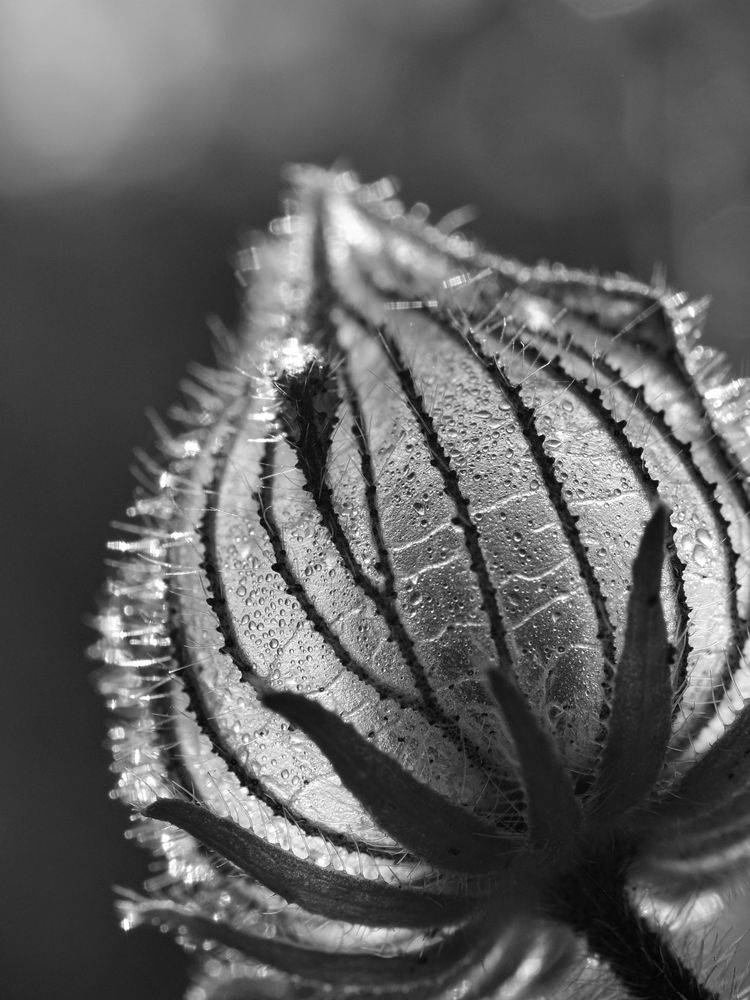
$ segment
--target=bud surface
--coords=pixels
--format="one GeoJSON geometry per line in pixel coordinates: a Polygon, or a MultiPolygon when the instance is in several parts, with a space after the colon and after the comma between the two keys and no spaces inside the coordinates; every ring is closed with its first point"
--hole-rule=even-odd
{"type": "Polygon", "coordinates": [[[697,342],[705,305],[663,288],[546,265],[525,267],[430,226],[395,202],[389,182],[363,187],[353,176],[300,168],[292,172],[290,209],[238,263],[249,301],[240,333],[220,344],[216,370],[195,370],[159,451],[111,549],[119,558],[99,620],[100,685],[115,715],[111,735],[120,798],[134,809],[135,836],[159,858],[159,873],[120,905],[125,926],[146,921],[171,931],[200,958],[193,1000],[248,997],[511,998],[549,996],[715,997],[670,931],[644,910],[721,892],[745,872],[750,848],[750,716],[745,708],[750,536],[748,386],[728,377],[721,356],[697,342]]]}

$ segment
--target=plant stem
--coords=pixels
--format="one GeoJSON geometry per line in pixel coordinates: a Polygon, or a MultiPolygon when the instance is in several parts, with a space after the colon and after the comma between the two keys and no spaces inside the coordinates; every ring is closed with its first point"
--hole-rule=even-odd
{"type": "Polygon", "coordinates": [[[626,883],[629,852],[620,845],[612,844],[604,851],[588,857],[557,881],[549,897],[554,914],[584,937],[592,953],[606,962],[623,987],[627,996],[633,1000],[722,1000],[720,995],[700,982],[693,971],[683,964],[664,935],[637,912],[629,896],[626,883]]]}

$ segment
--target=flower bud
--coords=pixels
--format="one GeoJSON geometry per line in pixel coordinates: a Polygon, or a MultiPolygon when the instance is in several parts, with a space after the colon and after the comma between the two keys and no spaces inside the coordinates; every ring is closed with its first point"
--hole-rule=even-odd
{"type": "Polygon", "coordinates": [[[674,997],[705,988],[632,901],[636,886],[653,900],[680,901],[724,886],[743,870],[750,832],[750,718],[745,711],[749,536],[747,384],[728,381],[720,356],[696,342],[705,306],[662,288],[545,265],[530,268],[487,253],[402,211],[386,182],[363,188],[351,175],[300,168],[292,174],[293,204],[239,265],[249,304],[240,334],[223,346],[217,370],[194,372],[175,434],[161,434],[162,465],[146,462],[154,487],[138,494],[113,551],[123,554],[100,617],[101,687],[116,715],[111,734],[120,797],[136,811],[136,837],[161,859],[145,895],[122,902],[124,923],[154,922],[203,952],[204,968],[194,998],[296,996],[521,998],[608,982],[611,995],[643,996],[657,964],[674,997]]]}

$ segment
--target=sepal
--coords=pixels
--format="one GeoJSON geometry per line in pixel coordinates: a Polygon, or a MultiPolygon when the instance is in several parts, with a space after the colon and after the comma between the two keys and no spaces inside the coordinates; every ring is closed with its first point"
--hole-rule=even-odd
{"type": "Polygon", "coordinates": [[[681,902],[697,895],[736,892],[750,882],[750,814],[746,814],[735,823],[728,819],[719,822],[715,831],[685,828],[676,823],[661,831],[659,837],[642,845],[641,852],[633,871],[634,877],[652,887],[658,898],[681,902]]]}
{"type": "Polygon", "coordinates": [[[614,672],[612,709],[608,722],[607,735],[587,810],[589,818],[597,825],[611,823],[648,797],[664,763],[670,734],[673,697],[670,648],[660,595],[666,536],[670,516],[666,507],[658,504],[646,526],[633,567],[633,581],[629,601],[623,649],[614,672]]]}
{"type": "Polygon", "coordinates": [[[438,894],[356,877],[300,859],[289,851],[268,842],[233,822],[195,804],[174,799],[159,799],[143,811],[146,816],[176,825],[233,864],[245,874],[287,900],[311,912],[334,919],[373,926],[414,927],[432,927],[463,920],[471,903],[470,895],[438,894]]]}
{"type": "Polygon", "coordinates": [[[564,852],[572,848],[581,820],[581,813],[574,794],[571,778],[549,734],[535,718],[525,698],[511,678],[494,667],[488,672],[489,686],[499,706],[513,740],[518,759],[519,772],[526,799],[529,843],[543,851],[564,852]]]}
{"type": "Polygon", "coordinates": [[[672,898],[691,892],[722,889],[747,878],[750,859],[750,704],[737,715],[733,724],[691,768],[663,800],[655,806],[647,817],[639,867],[647,878],[658,883],[672,898]]]}
{"type": "Polygon", "coordinates": [[[733,722],[725,732],[687,772],[682,778],[671,796],[664,803],[664,814],[688,812],[694,816],[705,815],[725,805],[731,800],[748,795],[750,784],[750,704],[747,704],[736,716],[733,722]]]}
{"type": "Polygon", "coordinates": [[[336,995],[351,1000],[485,1000],[490,997],[506,1000],[535,1000],[564,981],[581,958],[581,949],[572,932],[560,923],[532,914],[528,898],[511,898],[492,906],[466,928],[432,944],[407,953],[389,956],[353,951],[328,951],[304,946],[282,939],[264,937],[209,917],[189,904],[177,904],[169,900],[132,897],[119,905],[129,927],[147,923],[173,934],[186,946],[209,950],[214,964],[213,973],[206,976],[206,994],[212,1000],[254,1000],[267,997],[290,998],[328,996],[332,984],[336,995]],[[263,992],[262,982],[280,972],[289,977],[285,993],[263,992]],[[217,990],[209,992],[211,977],[216,979],[217,990]],[[241,980],[243,964],[247,971],[245,985],[241,980]],[[229,965],[231,978],[221,973],[229,965]],[[261,968],[265,974],[254,980],[261,968]]]}
{"type": "Polygon", "coordinates": [[[288,692],[266,692],[261,696],[264,704],[304,731],[326,755],[343,783],[358,799],[376,821],[396,840],[419,857],[446,870],[474,874],[500,870],[523,845],[521,838],[499,832],[494,826],[454,805],[412,777],[390,756],[376,748],[334,713],[306,697],[288,692]]]}

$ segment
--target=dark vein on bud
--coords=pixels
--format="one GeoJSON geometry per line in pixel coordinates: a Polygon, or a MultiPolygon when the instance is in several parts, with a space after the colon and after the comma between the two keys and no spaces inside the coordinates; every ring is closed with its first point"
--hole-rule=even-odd
{"type": "MultiPolygon", "coordinates": [[[[318,823],[314,823],[289,805],[280,801],[262,782],[244,767],[237,756],[227,746],[216,724],[216,720],[194,675],[195,668],[187,664],[182,627],[177,628],[179,613],[176,607],[171,614],[175,625],[172,634],[173,648],[177,662],[183,666],[180,675],[182,687],[188,699],[188,708],[199,728],[208,741],[212,752],[223,762],[229,772],[235,776],[242,787],[266,806],[275,815],[296,826],[307,836],[323,838],[335,845],[357,853],[366,853],[372,856],[392,860],[392,852],[378,852],[365,843],[343,834],[337,829],[318,823]]],[[[200,798],[194,780],[183,763],[182,772],[189,780],[181,779],[175,783],[196,798],[200,798]]],[[[183,744],[176,735],[172,745],[177,749],[183,744]]],[[[174,718],[175,710],[170,701],[170,717],[174,718]]],[[[175,759],[179,765],[183,758],[179,757],[175,759]]]]}
{"type": "MultiPolygon", "coordinates": [[[[513,385],[501,368],[498,359],[489,357],[471,330],[462,330],[447,310],[422,300],[422,310],[456,341],[482,363],[492,380],[500,383],[500,387],[513,407],[522,430],[536,459],[541,475],[578,563],[579,571],[586,585],[598,622],[604,657],[602,684],[604,695],[600,711],[602,723],[609,714],[612,670],[615,662],[614,632],[601,585],[580,534],[576,516],[570,511],[554,471],[554,461],[545,450],[540,435],[530,436],[527,430],[529,419],[532,432],[536,432],[533,414],[523,401],[519,387],[513,385]],[[518,403],[523,407],[519,414],[518,403]]],[[[658,486],[646,468],[642,449],[635,447],[625,433],[624,428],[603,404],[600,389],[591,389],[583,382],[566,371],[557,356],[550,357],[516,335],[502,343],[546,371],[567,391],[572,392],[613,437],[621,452],[643,483],[652,502],[658,497],[658,486]]],[[[671,544],[669,559],[676,590],[680,634],[687,637],[689,610],[684,590],[684,565],[671,544]]],[[[366,286],[384,298],[394,300],[400,297],[396,291],[382,287],[372,274],[359,268],[359,277],[366,286]]],[[[682,644],[680,661],[677,667],[676,690],[686,677],[690,648],[686,638],[682,644]]],[[[366,331],[372,325],[358,308],[344,299],[341,304],[366,331]]],[[[486,320],[486,312],[467,313],[467,322],[486,320]]],[[[670,541],[674,539],[674,529],[670,526],[670,541]]],[[[393,265],[399,271],[403,270],[395,261],[393,265]]]]}
{"type": "MultiPolygon", "coordinates": [[[[570,279],[541,281],[533,278],[524,282],[497,268],[497,258],[487,256],[479,262],[493,269],[493,278],[501,288],[501,294],[508,294],[514,291],[527,292],[560,304],[568,315],[573,316],[588,324],[601,324],[612,337],[623,336],[621,321],[613,322],[603,309],[595,303],[595,296],[603,294],[598,286],[570,279]],[[578,300],[589,295],[592,303],[587,307],[580,305],[578,300]],[[570,294],[571,286],[578,290],[570,294]]],[[[702,419],[711,433],[707,436],[710,440],[727,484],[746,517],[750,518],[750,486],[739,473],[742,463],[722,436],[717,433],[702,396],[686,366],[684,358],[679,350],[671,350],[670,360],[679,375],[686,394],[697,406],[702,419]]],[[[619,290],[615,293],[641,310],[639,315],[624,337],[656,316],[661,328],[658,332],[663,340],[664,328],[673,326],[657,296],[619,290]]],[[[436,255],[450,262],[458,271],[464,271],[469,265],[466,259],[450,252],[446,247],[437,247],[416,232],[409,230],[408,237],[423,245],[436,255]]],[[[648,339],[638,339],[637,344],[647,354],[660,360],[664,355],[648,339]]],[[[382,232],[388,234],[388,223],[363,207],[359,206],[364,215],[382,232]]],[[[402,272],[403,268],[388,252],[388,239],[382,242],[392,268],[402,272]]],[[[360,266],[360,276],[369,283],[373,281],[372,276],[360,266]]]]}
{"type": "MultiPolygon", "coordinates": [[[[447,716],[435,698],[427,677],[427,673],[415,648],[414,643],[399,614],[394,574],[381,529],[376,503],[375,479],[367,441],[363,427],[358,395],[350,380],[344,381],[356,426],[359,416],[360,433],[355,432],[368,494],[368,510],[385,577],[385,589],[376,586],[349,554],[349,546],[335,510],[329,488],[328,493],[329,503],[323,517],[333,541],[354,581],[372,601],[389,630],[421,696],[429,721],[439,723],[450,740],[477,766],[487,772],[488,765],[479,747],[463,733],[459,725],[447,716]]],[[[314,296],[308,305],[308,325],[313,344],[323,344],[330,351],[335,350],[337,359],[346,365],[346,354],[338,345],[338,328],[332,316],[333,307],[342,304],[339,292],[332,279],[325,236],[327,210],[324,200],[320,199],[315,207],[311,257],[312,261],[314,296]]],[[[326,479],[326,462],[319,466],[319,477],[326,479]]]]}
{"type": "MultiPolygon", "coordinates": [[[[208,740],[212,750],[223,762],[244,788],[254,794],[260,783],[250,775],[242,765],[236,755],[225,745],[216,725],[215,720],[194,675],[195,667],[190,665],[185,644],[185,630],[179,607],[170,601],[171,639],[174,657],[180,668],[180,681],[188,700],[188,708],[202,733],[208,740]]],[[[191,778],[191,782],[185,789],[196,796],[196,788],[191,778]]],[[[267,803],[275,811],[281,811],[280,803],[267,803]]],[[[175,746],[180,747],[181,741],[176,739],[175,746]]],[[[174,707],[170,710],[174,713],[174,707]]]]}
{"type": "MultiPolygon", "coordinates": [[[[328,477],[328,460],[331,441],[330,436],[316,435],[311,428],[319,421],[313,396],[316,392],[316,385],[306,378],[303,385],[298,385],[293,400],[299,407],[292,415],[281,410],[280,418],[290,445],[297,456],[299,464],[307,481],[305,489],[312,495],[321,520],[355,585],[372,601],[387,627],[411,673],[429,719],[441,718],[441,711],[428,684],[424,668],[416,652],[414,645],[399,616],[395,599],[395,591],[383,590],[373,582],[355,557],[335,507],[328,477]]],[[[281,384],[286,396],[291,390],[291,377],[275,379],[276,385],[281,384]]],[[[455,731],[456,725],[442,717],[448,727],[455,731]]]]}
{"type": "Polygon", "coordinates": [[[714,424],[706,409],[705,402],[692,377],[686,368],[683,356],[678,351],[673,359],[687,393],[699,409],[701,417],[710,433],[707,437],[722,468],[725,480],[746,517],[750,518],[750,496],[748,484],[739,471],[743,466],[741,461],[729,447],[723,436],[716,431],[714,424]]]}
{"type": "MultiPolygon", "coordinates": [[[[219,567],[219,561],[216,549],[218,507],[214,505],[207,505],[198,526],[198,533],[203,555],[202,566],[210,595],[206,601],[217,622],[216,630],[223,640],[223,646],[218,652],[229,656],[238,670],[243,681],[257,676],[257,670],[243,650],[236,631],[233,617],[229,610],[224,585],[219,567]]],[[[207,491],[207,497],[218,499],[227,459],[223,454],[218,461],[214,479],[207,491]]]]}
{"type": "Polygon", "coordinates": [[[338,395],[335,391],[335,379],[330,366],[321,362],[315,362],[299,373],[282,372],[272,380],[280,398],[277,415],[287,441],[297,460],[297,464],[305,479],[303,489],[311,495],[323,525],[326,529],[342,561],[355,582],[373,599],[379,592],[355,556],[336,510],[328,475],[328,466],[334,430],[339,421],[337,413],[338,395]]]}
{"type": "MultiPolygon", "coordinates": [[[[498,386],[511,406],[519,427],[525,438],[577,564],[579,573],[585,584],[596,618],[603,657],[609,665],[615,661],[614,631],[601,586],[580,535],[576,516],[572,514],[563,494],[561,485],[556,477],[554,460],[543,448],[543,439],[537,429],[534,411],[524,401],[519,387],[513,384],[501,367],[498,359],[485,354],[477,338],[468,330],[462,330],[446,311],[423,302],[422,309],[448,335],[481,364],[494,384],[498,386]]],[[[369,321],[352,305],[345,303],[345,307],[365,330],[369,321]]],[[[384,290],[377,288],[380,294],[387,295],[384,290]]]]}
{"type": "MultiPolygon", "coordinates": [[[[729,531],[730,523],[723,513],[717,492],[718,485],[709,481],[695,461],[691,443],[680,441],[662,413],[649,406],[641,393],[623,380],[621,374],[602,358],[591,359],[583,348],[566,338],[565,351],[592,365],[593,372],[607,378],[613,390],[624,395],[630,406],[639,410],[663,436],[700,493],[713,518],[722,547],[728,579],[727,592],[736,596],[738,588],[737,568],[739,555],[734,548],[729,531]]],[[[747,633],[748,622],[740,613],[737,601],[730,596],[728,610],[732,631],[732,636],[727,649],[726,665],[707,700],[712,705],[723,696],[742,661],[742,650],[747,633]]],[[[686,566],[680,561],[680,573],[678,577],[680,589],[678,597],[681,614],[681,627],[687,628],[689,615],[682,577],[686,566]]],[[[688,644],[683,648],[676,688],[687,676],[687,658],[690,648],[688,644]]],[[[534,334],[535,339],[545,340],[552,348],[561,346],[552,336],[541,331],[534,334]]],[[[602,400],[601,389],[589,390],[607,413],[612,413],[602,400]]],[[[750,517],[750,505],[745,497],[746,516],[750,517]]],[[[623,426],[617,425],[618,431],[628,440],[623,426]]],[[[690,727],[691,732],[703,723],[696,722],[695,727],[690,727]]],[[[564,361],[558,357],[559,364],[564,370],[564,361]]],[[[641,458],[642,466],[646,470],[645,459],[641,458]]],[[[713,438],[708,441],[709,447],[715,442],[713,438]]]]}
{"type": "Polygon", "coordinates": [[[337,634],[318,610],[298,576],[292,568],[280,529],[273,513],[273,487],[275,442],[267,441],[260,465],[260,487],[253,495],[258,511],[260,521],[272,546],[276,562],[272,568],[281,576],[289,594],[295,598],[306,618],[334,653],[343,667],[368,685],[383,699],[390,699],[403,708],[422,709],[421,700],[409,698],[375,676],[355,658],[348,651],[337,634]]]}
{"type": "Polygon", "coordinates": [[[518,752],[521,778],[526,792],[531,839],[545,847],[568,847],[578,825],[579,814],[569,776],[557,755],[549,735],[538,723],[518,685],[514,662],[494,588],[480,543],[479,532],[470,515],[468,502],[461,491],[457,476],[444,449],[431,417],[415,385],[413,377],[393,337],[385,327],[377,327],[375,331],[408,403],[416,418],[434,467],[440,472],[446,494],[452,501],[457,512],[456,522],[462,529],[471,567],[477,581],[482,606],[488,620],[490,636],[495,648],[496,660],[490,673],[490,681],[518,752]]]}
{"type": "MultiPolygon", "coordinates": [[[[658,483],[651,475],[646,465],[642,448],[635,446],[626,435],[623,422],[617,421],[609,409],[604,405],[600,388],[591,388],[584,382],[570,375],[565,369],[558,355],[550,357],[516,335],[507,342],[513,351],[531,359],[536,364],[547,372],[577,398],[606,429],[642,484],[651,502],[658,500],[658,483]]],[[[682,645],[680,662],[677,669],[675,689],[679,687],[686,676],[690,647],[687,641],[687,632],[690,614],[684,588],[685,565],[677,554],[673,544],[674,528],[670,525],[668,529],[670,541],[669,560],[679,618],[678,633],[686,637],[682,645]]],[[[614,656],[606,662],[603,680],[603,688],[607,696],[603,705],[601,717],[606,718],[609,712],[608,704],[611,693],[611,666],[614,662],[614,656]]]]}
{"type": "Polygon", "coordinates": [[[470,514],[468,501],[462,494],[457,476],[444,449],[431,417],[415,385],[412,374],[403,358],[394,338],[384,326],[375,327],[360,315],[359,320],[366,331],[378,338],[410,408],[413,412],[431,458],[431,463],[438,471],[443,481],[445,493],[452,501],[456,510],[456,523],[462,530],[466,547],[470,558],[470,566],[477,579],[483,609],[488,619],[490,633],[497,656],[497,668],[505,673],[514,676],[514,666],[504,623],[499,610],[496,591],[491,580],[479,539],[479,531],[470,514]]]}
{"type": "MultiPolygon", "coordinates": [[[[653,503],[659,500],[659,485],[650,472],[645,462],[643,448],[636,446],[628,437],[625,431],[625,421],[618,421],[603,401],[601,389],[597,387],[591,388],[582,380],[570,374],[565,368],[559,354],[549,356],[516,334],[510,343],[513,349],[532,358],[535,363],[542,367],[582,403],[610,434],[616,446],[635,474],[639,478],[649,500],[653,503]]],[[[687,673],[687,666],[690,647],[687,638],[690,611],[684,591],[684,574],[687,568],[676,552],[674,545],[674,529],[670,524],[669,532],[668,560],[675,589],[675,598],[679,617],[678,634],[686,637],[682,645],[680,662],[678,666],[675,690],[679,688],[687,673]]],[[[593,360],[587,355],[583,355],[585,361],[591,366],[593,360]]],[[[559,348],[560,344],[553,340],[550,345],[559,348]]]]}
{"type": "MultiPolygon", "coordinates": [[[[404,655],[420,694],[419,698],[411,699],[375,677],[350,654],[337,635],[317,609],[290,564],[281,533],[272,510],[274,458],[275,444],[268,441],[261,464],[261,486],[255,497],[261,522],[272,545],[276,561],[275,568],[282,578],[290,595],[294,596],[312,627],[320,634],[336,655],[343,667],[357,676],[366,683],[383,699],[389,699],[403,708],[410,708],[422,715],[430,725],[439,726],[443,733],[471,762],[486,773],[490,767],[479,749],[460,729],[436,702],[428,684],[425,673],[415,656],[410,660],[404,655]]],[[[389,626],[394,621],[411,647],[411,639],[403,628],[396,611],[390,608],[387,615],[380,611],[389,626]]],[[[380,605],[384,603],[380,593],[380,605]]],[[[355,580],[361,587],[361,581],[355,580]]]]}
{"type": "MultiPolygon", "coordinates": [[[[750,517],[750,496],[746,482],[737,473],[742,467],[742,463],[722,436],[716,432],[712,419],[706,408],[705,401],[693,377],[687,369],[684,357],[680,351],[672,349],[669,353],[670,362],[676,371],[686,396],[696,405],[702,421],[710,432],[706,437],[711,443],[725,480],[746,517],[750,517]]],[[[602,313],[594,309],[584,310],[566,298],[564,302],[566,312],[578,316],[584,321],[599,321],[603,319],[602,313]]],[[[663,360],[663,352],[648,340],[639,340],[638,345],[643,353],[659,360],[663,360]]],[[[664,329],[673,325],[659,300],[653,300],[664,329]]],[[[553,299],[554,285],[548,285],[542,294],[553,299]]],[[[616,337],[623,335],[619,328],[610,324],[610,329],[616,337]]],[[[563,301],[563,297],[559,296],[558,301],[563,301]]],[[[625,338],[631,333],[628,329],[625,338]]]]}
{"type": "MultiPolygon", "coordinates": [[[[696,405],[702,421],[710,432],[705,436],[721,468],[724,480],[733,494],[745,517],[750,518],[750,494],[746,481],[737,473],[742,467],[742,463],[729,446],[723,436],[717,433],[712,419],[706,408],[705,401],[693,377],[687,370],[684,357],[679,350],[671,350],[670,361],[679,376],[682,387],[687,397],[696,405]]],[[[605,319],[601,311],[594,309],[585,310],[577,306],[567,297],[560,295],[557,301],[564,302],[565,312],[579,317],[585,321],[601,321],[605,319]]],[[[662,355],[653,344],[646,340],[639,340],[638,344],[645,354],[660,360],[662,355]]],[[[659,300],[654,300],[663,326],[671,325],[659,300]]],[[[543,286],[541,294],[554,300],[554,283],[543,286]]],[[[620,335],[620,329],[610,324],[610,329],[616,337],[620,335]]],[[[519,288],[525,287],[519,284],[519,288]]]]}
{"type": "MultiPolygon", "coordinates": [[[[176,679],[169,676],[165,669],[163,678],[168,687],[161,691],[158,698],[150,707],[150,712],[158,726],[160,749],[164,752],[166,770],[165,777],[177,788],[185,789],[188,794],[194,794],[195,790],[194,780],[187,765],[187,760],[179,751],[181,743],[175,723],[174,698],[176,679]]],[[[170,643],[172,660],[180,666],[185,662],[180,646],[175,642],[174,629],[170,629],[170,643]]],[[[170,609],[170,622],[177,621],[170,609]]]]}
{"type": "MultiPolygon", "coordinates": [[[[593,378],[602,375],[609,381],[612,390],[625,396],[630,407],[639,411],[660,433],[673,450],[674,454],[701,494],[715,522],[726,556],[726,564],[732,592],[736,594],[738,553],[733,548],[729,534],[730,523],[723,513],[717,493],[718,484],[709,482],[693,457],[693,446],[691,442],[684,442],[677,438],[674,429],[669,425],[663,412],[655,410],[648,404],[640,390],[629,385],[618,370],[613,367],[602,357],[591,358],[584,349],[566,337],[564,345],[565,351],[590,365],[593,378]]],[[[585,385],[584,389],[593,401],[592,409],[598,403],[598,409],[613,416],[612,410],[603,402],[601,388],[590,389],[585,385]]],[[[551,335],[538,330],[533,336],[559,350],[560,343],[551,335]]],[[[634,446],[625,433],[624,422],[616,422],[617,431],[629,444],[631,450],[643,456],[643,449],[634,446]]],[[[566,371],[563,356],[559,354],[553,359],[542,353],[543,358],[559,365],[569,378],[575,378],[566,371]]],[[[747,624],[740,617],[735,601],[731,611],[733,623],[747,624]]],[[[645,459],[641,457],[641,472],[646,471],[645,459]]],[[[750,504],[746,513],[750,518],[750,504]]]]}
{"type": "MultiPolygon", "coordinates": [[[[516,334],[502,343],[512,350],[545,370],[578,399],[607,430],[612,436],[621,453],[641,480],[652,503],[658,498],[658,483],[650,474],[644,460],[643,449],[635,446],[626,435],[623,422],[616,421],[610,410],[604,405],[600,388],[590,388],[586,383],[567,372],[562,363],[559,355],[549,356],[516,334]]],[[[609,694],[611,666],[615,660],[613,631],[598,578],[588,559],[587,550],[581,539],[574,514],[568,510],[578,541],[580,555],[579,568],[589,588],[592,584],[599,595],[609,628],[611,655],[605,655],[604,690],[609,694]]],[[[466,337],[467,345],[483,362],[492,376],[491,364],[501,373],[499,365],[486,355],[472,333],[463,333],[446,311],[423,302],[421,308],[461,341],[466,337]]],[[[677,554],[672,543],[669,553],[669,561],[675,586],[679,620],[678,632],[686,637],[690,614],[684,590],[685,565],[677,554]]],[[[682,645],[675,686],[676,690],[686,677],[690,646],[686,640],[682,645]]],[[[552,473],[544,482],[551,485],[564,504],[562,489],[552,473]]],[[[599,621],[600,634],[603,638],[607,633],[601,633],[602,623],[597,600],[588,589],[599,621]]],[[[486,319],[486,313],[468,313],[469,322],[486,319]]],[[[363,279],[385,296],[393,293],[374,286],[370,276],[362,275],[363,279]]],[[[603,719],[608,713],[608,703],[606,698],[602,708],[603,719]]],[[[590,366],[593,359],[582,353],[582,357],[590,366]]],[[[674,530],[670,525],[669,532],[671,542],[674,537],[674,530]]],[[[551,340],[552,345],[559,348],[559,342],[551,340]]],[[[542,454],[547,455],[542,446],[542,454]]]]}
{"type": "Polygon", "coordinates": [[[389,551],[384,538],[377,495],[377,487],[369,440],[358,392],[354,386],[350,375],[348,357],[344,357],[341,373],[345,389],[346,398],[352,414],[353,435],[360,458],[361,475],[365,484],[365,494],[371,530],[378,555],[379,567],[384,579],[384,591],[386,596],[395,606],[397,599],[395,577],[389,551]]]}
{"type": "MultiPolygon", "coordinates": [[[[332,827],[313,822],[287,804],[281,802],[266,788],[265,784],[245,768],[234,753],[227,748],[194,675],[195,668],[188,665],[184,644],[184,631],[178,606],[172,599],[172,642],[175,659],[184,668],[181,672],[182,683],[192,712],[199,727],[208,740],[212,750],[247,791],[258,798],[275,814],[293,823],[307,835],[322,837],[334,844],[355,852],[366,853],[374,857],[392,858],[390,853],[382,853],[332,827]]],[[[216,503],[229,462],[231,446],[227,446],[216,458],[217,463],[213,481],[207,489],[207,496],[214,499],[214,504],[207,504],[199,528],[207,587],[211,594],[208,604],[224,643],[219,653],[229,656],[239,672],[242,681],[252,683],[258,672],[249,660],[240,643],[228,608],[216,550],[216,521],[220,511],[216,503]]],[[[344,667],[358,675],[377,691],[380,696],[419,711],[421,706],[417,699],[411,706],[401,694],[387,685],[377,685],[366,670],[350,657],[346,663],[339,657],[344,667]]],[[[191,778],[188,790],[195,791],[191,778]]]]}
{"type": "Polygon", "coordinates": [[[525,403],[519,386],[513,384],[501,366],[499,358],[492,358],[485,354],[476,336],[468,330],[464,331],[448,316],[441,316],[435,311],[434,317],[441,327],[451,332],[454,338],[468,348],[489,374],[491,379],[500,387],[511,406],[545,485],[551,503],[556,512],[577,564],[580,576],[585,585],[597,620],[598,634],[605,662],[612,664],[615,658],[614,630],[600,582],[583,543],[578,525],[578,516],[573,514],[564,496],[562,486],[556,475],[555,461],[544,448],[544,439],[537,429],[534,409],[525,403]]]}

